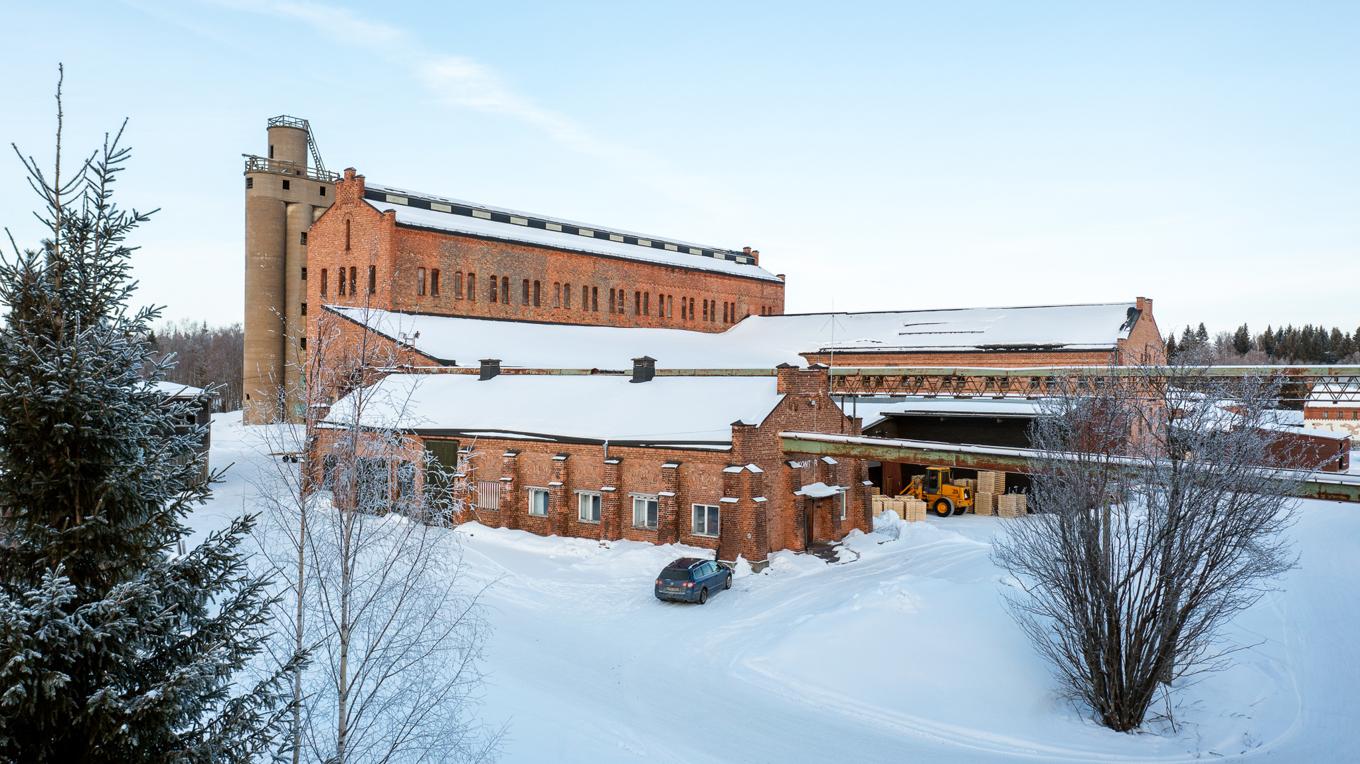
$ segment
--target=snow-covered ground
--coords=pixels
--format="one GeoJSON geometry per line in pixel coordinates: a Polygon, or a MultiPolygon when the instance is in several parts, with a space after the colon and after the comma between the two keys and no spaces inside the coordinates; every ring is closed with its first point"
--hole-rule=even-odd
{"type": "MultiPolygon", "coordinates": [[[[652,580],[667,561],[697,549],[552,538],[470,524],[456,530],[477,583],[494,580],[486,601],[495,631],[488,650],[485,720],[508,725],[505,761],[992,761],[1188,760],[1199,758],[1267,757],[1280,761],[1339,761],[1354,755],[1360,681],[1355,583],[1360,577],[1360,506],[1306,501],[1293,531],[1301,561],[1274,592],[1233,624],[1227,637],[1246,646],[1233,668],[1172,693],[1176,729],[1155,722],[1143,734],[1124,735],[1101,728],[1056,695],[1054,681],[1004,611],[999,593],[1008,582],[989,558],[991,539],[1013,521],[971,517],[893,525],[849,539],[840,565],[782,552],[764,573],[739,575],[733,588],[701,607],[659,603],[652,596],[652,580]]],[[[238,414],[214,419],[213,466],[237,463],[212,502],[193,518],[198,531],[217,527],[252,503],[252,475],[262,462],[258,428],[242,428],[238,414]]]]}

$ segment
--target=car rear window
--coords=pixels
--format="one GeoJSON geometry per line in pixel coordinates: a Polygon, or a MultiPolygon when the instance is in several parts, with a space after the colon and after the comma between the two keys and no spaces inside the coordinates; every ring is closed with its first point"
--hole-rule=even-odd
{"type": "Polygon", "coordinates": [[[668,567],[662,571],[661,578],[675,580],[690,580],[691,576],[688,568],[676,568],[668,567]]]}

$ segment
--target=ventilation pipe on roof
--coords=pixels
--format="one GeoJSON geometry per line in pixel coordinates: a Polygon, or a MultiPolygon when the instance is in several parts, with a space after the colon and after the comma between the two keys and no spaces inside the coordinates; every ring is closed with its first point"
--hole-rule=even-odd
{"type": "Polygon", "coordinates": [[[482,359],[480,362],[480,369],[479,380],[483,381],[491,379],[499,375],[501,371],[499,359],[482,359]]]}
{"type": "Polygon", "coordinates": [[[646,356],[632,359],[633,363],[633,367],[631,383],[641,383],[651,381],[655,375],[655,367],[656,359],[646,356]]]}

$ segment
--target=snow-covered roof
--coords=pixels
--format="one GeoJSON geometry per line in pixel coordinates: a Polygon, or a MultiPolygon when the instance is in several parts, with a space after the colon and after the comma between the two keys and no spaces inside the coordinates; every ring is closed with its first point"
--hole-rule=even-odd
{"type": "Polygon", "coordinates": [[[326,307],[445,363],[473,365],[481,358],[500,358],[506,366],[537,368],[629,368],[632,359],[646,355],[657,359],[657,368],[771,368],[782,363],[803,364],[802,354],[822,352],[875,352],[977,351],[1038,348],[1085,350],[1113,349],[1119,339],[1128,337],[1134,303],[1094,305],[749,316],[719,334],[679,329],[612,327],[517,322],[450,316],[413,315],[358,307],[326,307]]]}
{"type": "Polygon", "coordinates": [[[195,398],[206,394],[204,389],[173,382],[165,381],[158,381],[153,384],[160,393],[166,397],[175,398],[195,398]]]}
{"type": "Polygon", "coordinates": [[[992,398],[929,398],[918,396],[855,396],[836,399],[847,415],[861,417],[864,427],[871,427],[891,416],[932,416],[981,417],[1037,417],[1041,412],[1039,400],[1013,397],[1000,399],[992,398]]]}
{"type": "Polygon", "coordinates": [[[1351,409],[1360,408],[1360,381],[1353,379],[1329,379],[1318,383],[1312,389],[1306,404],[1308,408],[1344,408],[1351,409]]]}
{"type": "Polygon", "coordinates": [[[484,382],[473,375],[393,374],[362,390],[351,393],[333,405],[326,420],[333,424],[350,424],[358,416],[360,425],[425,432],[446,431],[485,436],[708,446],[724,446],[730,443],[732,423],[760,424],[780,400],[774,377],[660,377],[644,383],[633,383],[625,376],[603,375],[570,376],[502,374],[484,382]]]}
{"type": "Polygon", "coordinates": [[[804,496],[811,498],[824,498],[839,495],[846,491],[846,487],[842,486],[831,486],[821,481],[801,486],[794,494],[804,496]]]}
{"type": "Polygon", "coordinates": [[[365,200],[381,212],[394,211],[399,225],[478,236],[592,254],[716,272],[779,283],[778,277],[757,265],[754,258],[744,252],[690,243],[667,237],[657,237],[479,204],[368,183],[365,188],[365,200]]]}

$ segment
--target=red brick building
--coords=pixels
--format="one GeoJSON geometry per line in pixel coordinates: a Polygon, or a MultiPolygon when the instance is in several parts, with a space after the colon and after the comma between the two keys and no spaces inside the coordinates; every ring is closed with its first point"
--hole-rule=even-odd
{"type": "Polygon", "coordinates": [[[759,568],[773,550],[804,549],[809,542],[838,540],[853,529],[871,530],[866,466],[858,460],[788,459],[780,449],[778,433],[791,430],[858,435],[860,422],[843,414],[828,392],[826,369],[783,367],[772,377],[653,377],[648,359],[640,359],[632,373],[587,375],[499,374],[489,364],[486,374],[394,374],[337,402],[317,428],[312,463],[320,465],[345,426],[353,424],[409,434],[408,447],[388,465],[394,486],[401,471],[415,475],[427,452],[461,469],[476,486],[476,499],[464,518],[539,534],[686,544],[715,549],[718,559],[731,563],[741,556],[759,568]]]}
{"type": "Polygon", "coordinates": [[[784,280],[760,267],[758,250],[735,251],[576,223],[368,184],[350,168],[336,185],[333,203],[308,231],[307,301],[310,305],[359,306],[414,313],[519,321],[631,327],[665,327],[708,332],[720,332],[746,316],[783,313],[784,280]]]}

